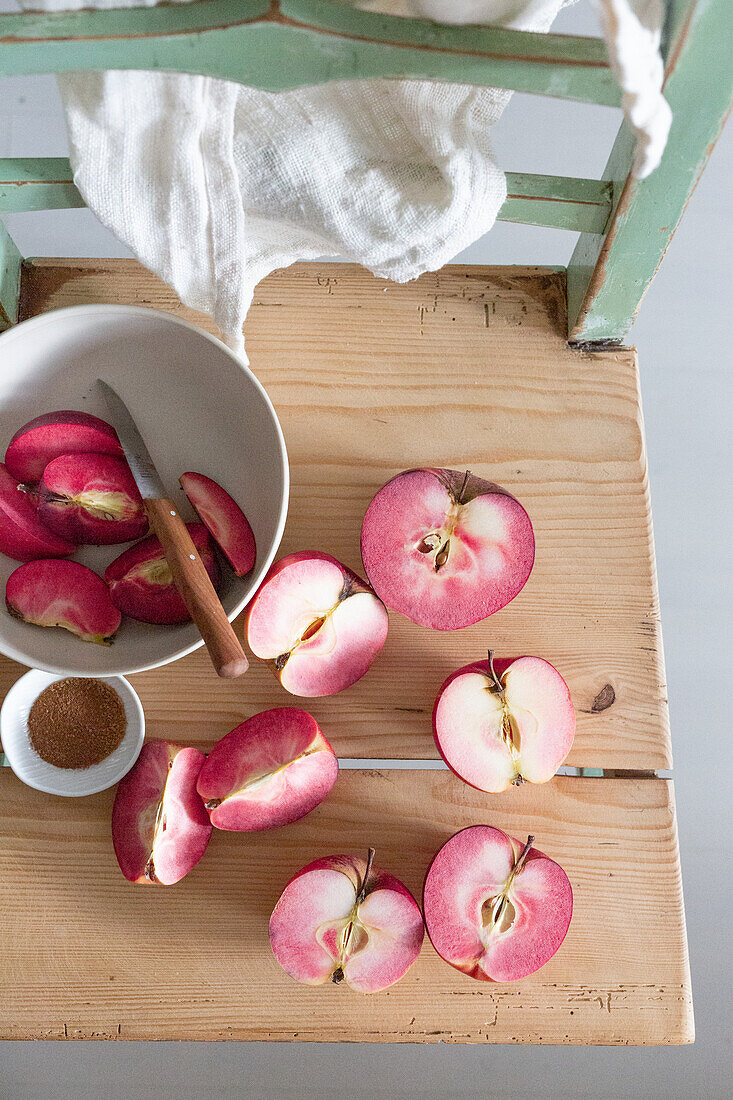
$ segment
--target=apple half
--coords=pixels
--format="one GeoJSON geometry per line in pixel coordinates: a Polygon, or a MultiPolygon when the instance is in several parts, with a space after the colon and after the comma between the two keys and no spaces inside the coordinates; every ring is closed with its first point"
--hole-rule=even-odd
{"type": "Polygon", "coordinates": [[[73,553],[76,548],[73,543],[58,536],[42,524],[38,517],[34,496],[26,492],[4,465],[0,463],[0,552],[18,561],[30,561],[40,558],[64,557],[73,553]]]}
{"type": "Polygon", "coordinates": [[[253,831],[282,826],[298,820],[314,809],[327,795],[335,783],[338,772],[337,758],[314,718],[299,708],[274,708],[255,715],[243,722],[218,742],[209,754],[198,779],[197,789],[214,827],[234,831],[253,831]]]}
{"type": "Polygon", "coordinates": [[[244,513],[230,495],[216,482],[204,475],[193,472],[186,472],[178,479],[189,501],[232,567],[237,576],[244,577],[254,568],[256,557],[256,545],[253,531],[244,513]]]}
{"type": "Polygon", "coordinates": [[[196,790],[196,783],[205,760],[205,755],[196,749],[160,740],[146,741],[134,766],[118,785],[112,812],[112,840],[117,860],[125,878],[134,883],[171,885],[181,880],[199,861],[205,852],[212,830],[210,821],[196,790]]]}
{"type": "Polygon", "coordinates": [[[316,697],[334,694],[356,682],[367,672],[387,638],[388,614],[382,602],[362,579],[327,553],[301,552],[283,558],[271,567],[248,609],[246,628],[249,647],[256,656],[274,662],[274,669],[282,685],[292,694],[303,697],[316,697]]]}
{"type": "Polygon", "coordinates": [[[32,625],[64,628],[84,641],[99,644],[110,645],[121,620],[121,613],[111,600],[108,587],[102,579],[90,569],[78,562],[58,559],[42,559],[28,562],[15,569],[6,582],[6,608],[12,616],[32,625]]]}
{"type": "Polygon", "coordinates": [[[77,453],[100,453],[121,456],[122,450],[116,433],[111,426],[99,418],[86,413],[69,410],[61,410],[36,417],[21,427],[13,436],[6,452],[5,462],[12,476],[20,482],[33,484],[39,481],[46,466],[54,459],[62,455],[77,453]]]}
{"type": "Polygon", "coordinates": [[[302,983],[315,986],[343,982],[355,991],[369,994],[385,989],[401,979],[420,954],[424,936],[424,924],[419,907],[407,888],[395,876],[373,867],[374,850],[370,849],[367,859],[338,855],[318,859],[304,867],[290,880],[273,910],[269,926],[270,942],[276,960],[289,975],[302,983]]]}
{"type": "Polygon", "coordinates": [[[57,457],[45,467],[39,489],[38,515],[42,522],[61,537],[83,544],[107,545],[130,541],[142,537],[148,531],[148,520],[140,493],[125,459],[105,454],[70,454],[57,457]]]}
{"type": "Polygon", "coordinates": [[[440,630],[456,630],[473,624],[503,608],[522,590],[532,570],[535,548],[533,528],[525,509],[508,491],[469,472],[423,468],[399,473],[378,491],[364,515],[361,537],[362,560],[371,586],[387,606],[421,625],[440,630]]]}
{"type": "Polygon", "coordinates": [[[483,791],[495,794],[521,782],[543,783],[553,777],[570,752],[575,732],[575,713],[568,687],[561,675],[549,662],[537,657],[525,656],[514,659],[495,659],[490,650],[487,660],[467,665],[453,673],[442,685],[433,709],[433,731],[436,744],[445,762],[462,780],[483,791]]]}
{"type": "Polygon", "coordinates": [[[476,979],[497,982],[515,982],[537,971],[558,951],[570,927],[573,905],[572,889],[566,873],[558,864],[534,848],[532,835],[525,845],[495,827],[475,824],[457,833],[444,844],[430,865],[424,885],[424,913],[428,935],[437,953],[449,964],[476,979]]]}

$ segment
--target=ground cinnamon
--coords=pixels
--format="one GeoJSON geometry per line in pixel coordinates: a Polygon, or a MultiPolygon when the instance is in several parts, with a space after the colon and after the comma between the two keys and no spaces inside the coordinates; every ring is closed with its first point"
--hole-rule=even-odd
{"type": "Polygon", "coordinates": [[[58,767],[68,769],[84,769],[100,762],[118,747],[125,734],[127,722],[123,703],[116,691],[104,682],[93,678],[68,678],[51,683],[37,698],[31,707],[28,722],[30,744],[42,759],[58,767]]]}

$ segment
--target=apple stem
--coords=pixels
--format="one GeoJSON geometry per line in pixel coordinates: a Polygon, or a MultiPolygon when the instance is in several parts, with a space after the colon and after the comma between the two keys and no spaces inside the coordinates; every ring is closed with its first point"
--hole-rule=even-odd
{"type": "Polygon", "coordinates": [[[535,840],[535,836],[529,835],[526,843],[516,862],[512,871],[512,878],[516,877],[522,869],[535,840]]]}
{"type": "Polygon", "coordinates": [[[466,488],[468,480],[471,475],[471,471],[466,470],[463,481],[457,500],[458,504],[463,504],[463,496],[466,488]]]}
{"type": "Polygon", "coordinates": [[[504,688],[499,677],[496,672],[494,666],[494,651],[490,648],[488,651],[488,660],[490,672],[495,686],[500,696],[504,699],[504,688]]]}
{"type": "Polygon", "coordinates": [[[368,850],[365,872],[363,877],[361,886],[356,898],[356,906],[360,905],[365,899],[367,892],[367,886],[369,877],[371,873],[375,853],[375,849],[371,847],[368,850]]]}

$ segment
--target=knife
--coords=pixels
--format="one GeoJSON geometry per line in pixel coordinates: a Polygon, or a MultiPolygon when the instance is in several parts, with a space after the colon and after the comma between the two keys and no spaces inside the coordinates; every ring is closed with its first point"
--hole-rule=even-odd
{"type": "Polygon", "coordinates": [[[217,674],[224,678],[234,678],[243,674],[248,668],[248,661],[222,606],[204,565],[174,503],[168,498],[163,484],[128,408],[119,396],[107,383],[98,378],[97,384],[100,388],[112,423],[117,432],[121,446],[142,498],[151,528],[160,541],[177,589],[201,634],[217,674]]]}

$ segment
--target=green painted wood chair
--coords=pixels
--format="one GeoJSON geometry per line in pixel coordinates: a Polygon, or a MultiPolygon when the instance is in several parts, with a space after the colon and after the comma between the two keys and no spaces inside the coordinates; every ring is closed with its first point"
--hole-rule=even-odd
{"type": "MultiPolygon", "coordinates": [[[[0,76],[105,69],[166,70],[216,76],[274,92],[329,81],[375,77],[460,81],[612,106],[620,105],[620,94],[602,40],[554,34],[540,34],[483,27],[454,27],[360,11],[336,0],[199,0],[182,5],[52,14],[26,13],[0,16],[0,76]]],[[[663,49],[666,74],[664,91],[675,117],[661,166],[643,181],[629,177],[634,139],[622,123],[601,180],[508,173],[508,197],[499,214],[501,220],[568,229],[580,234],[567,270],[568,340],[578,344],[619,343],[627,333],[712,149],[730,105],[733,88],[733,3],[729,0],[668,0],[663,49]]],[[[0,213],[83,206],[83,200],[74,186],[68,159],[0,159],[0,213]]],[[[17,321],[22,257],[0,220],[0,328],[17,321]]]]}

